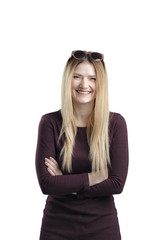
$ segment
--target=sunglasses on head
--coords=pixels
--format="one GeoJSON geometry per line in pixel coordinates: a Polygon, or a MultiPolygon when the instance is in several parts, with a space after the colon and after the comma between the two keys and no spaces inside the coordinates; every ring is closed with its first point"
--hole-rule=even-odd
{"type": "Polygon", "coordinates": [[[102,61],[104,59],[104,55],[100,53],[96,52],[90,52],[79,50],[75,50],[77,51],[72,51],[71,57],[73,56],[75,59],[80,60],[86,57],[87,56],[88,56],[95,61],[102,61]]]}

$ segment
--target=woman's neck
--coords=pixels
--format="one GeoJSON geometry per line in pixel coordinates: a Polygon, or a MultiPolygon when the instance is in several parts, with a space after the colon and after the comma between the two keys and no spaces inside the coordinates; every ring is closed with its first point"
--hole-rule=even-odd
{"type": "Polygon", "coordinates": [[[86,104],[80,105],[74,104],[74,113],[76,124],[76,126],[81,127],[86,127],[88,122],[89,117],[93,110],[93,104],[92,107],[90,103],[90,105],[88,104],[84,105],[86,104]]]}

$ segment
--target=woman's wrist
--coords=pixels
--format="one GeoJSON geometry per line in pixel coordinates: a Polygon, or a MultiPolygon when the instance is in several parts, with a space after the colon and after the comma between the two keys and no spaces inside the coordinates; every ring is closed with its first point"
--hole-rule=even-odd
{"type": "Polygon", "coordinates": [[[92,173],[88,173],[89,181],[89,186],[92,186],[98,184],[100,182],[101,182],[99,177],[97,173],[95,172],[90,172],[92,173]]]}
{"type": "Polygon", "coordinates": [[[92,172],[88,173],[89,182],[89,186],[92,186],[102,182],[103,181],[108,178],[108,169],[105,173],[105,174],[101,172],[92,172]]]}

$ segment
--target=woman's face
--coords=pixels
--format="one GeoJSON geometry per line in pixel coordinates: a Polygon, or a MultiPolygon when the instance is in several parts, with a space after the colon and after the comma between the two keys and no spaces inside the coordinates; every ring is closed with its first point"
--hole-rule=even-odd
{"type": "Polygon", "coordinates": [[[76,68],[73,76],[72,85],[72,98],[74,102],[81,104],[85,104],[94,102],[94,100],[96,97],[96,75],[94,67],[91,63],[87,62],[81,62],[76,68]]]}

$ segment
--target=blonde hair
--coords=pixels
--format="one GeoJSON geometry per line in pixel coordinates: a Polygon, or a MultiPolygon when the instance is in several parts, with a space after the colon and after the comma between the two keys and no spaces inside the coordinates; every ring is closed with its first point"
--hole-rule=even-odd
{"type": "Polygon", "coordinates": [[[63,159],[62,164],[62,169],[68,172],[72,172],[72,155],[77,129],[74,118],[74,112],[72,100],[71,90],[71,86],[74,73],[77,66],[79,63],[86,61],[90,62],[94,66],[96,74],[96,94],[95,105],[93,110],[88,120],[87,129],[87,138],[90,150],[89,158],[92,164],[92,171],[105,171],[107,168],[107,161],[110,165],[109,146],[109,135],[108,131],[109,119],[108,94],[108,80],[105,65],[103,61],[94,61],[87,55],[84,59],[80,61],[75,59],[74,57],[69,58],[65,67],[62,80],[62,90],[61,95],[62,97],[61,102],[62,126],[60,136],[61,137],[64,133],[65,137],[64,145],[60,155],[63,159]]]}

